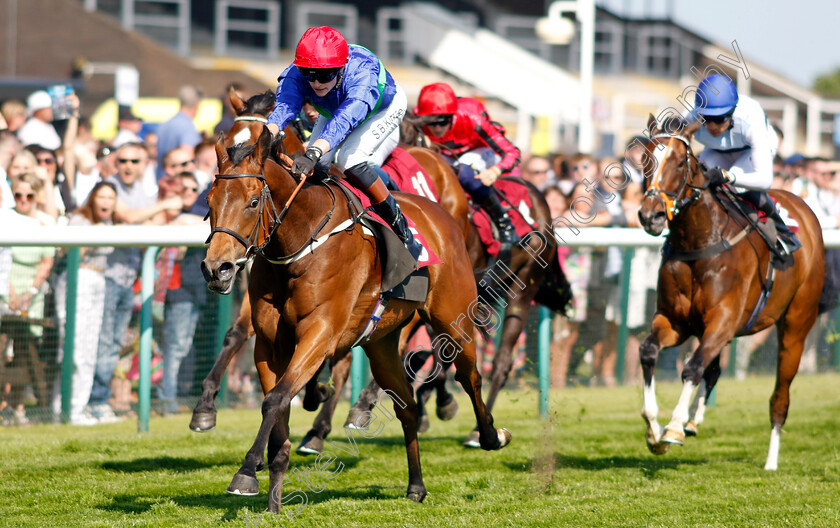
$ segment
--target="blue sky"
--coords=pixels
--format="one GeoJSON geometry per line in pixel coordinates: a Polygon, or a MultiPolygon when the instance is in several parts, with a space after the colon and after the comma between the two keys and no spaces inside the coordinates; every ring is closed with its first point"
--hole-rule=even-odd
{"type": "Polygon", "coordinates": [[[597,4],[619,13],[642,16],[648,8],[655,16],[664,16],[670,3],[674,20],[702,36],[727,46],[736,39],[745,58],[783,74],[802,85],[811,88],[817,75],[840,67],[840,0],[797,0],[793,2],[776,0],[596,0],[597,4]]]}

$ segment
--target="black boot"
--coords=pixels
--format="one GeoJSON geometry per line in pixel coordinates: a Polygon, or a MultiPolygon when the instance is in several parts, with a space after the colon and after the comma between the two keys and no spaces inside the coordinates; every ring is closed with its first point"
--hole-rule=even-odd
{"type": "Polygon", "coordinates": [[[488,213],[492,222],[497,226],[501,240],[502,247],[502,251],[509,252],[513,244],[518,241],[518,237],[507,213],[504,209],[496,193],[492,191],[480,202],[480,206],[488,213]]]}
{"type": "Polygon", "coordinates": [[[373,211],[389,224],[411,254],[416,261],[423,249],[419,242],[415,240],[413,235],[408,226],[407,221],[393,195],[389,194],[387,198],[381,202],[371,205],[373,211]]]}
{"type": "Polygon", "coordinates": [[[773,246],[771,250],[780,261],[786,261],[790,260],[790,255],[802,245],[795,235],[783,221],[778,212],[776,205],[766,192],[756,191],[749,191],[741,194],[740,196],[753,205],[767,216],[772,221],[773,225],[770,231],[775,232],[776,236],[774,240],[772,240],[773,246]]]}

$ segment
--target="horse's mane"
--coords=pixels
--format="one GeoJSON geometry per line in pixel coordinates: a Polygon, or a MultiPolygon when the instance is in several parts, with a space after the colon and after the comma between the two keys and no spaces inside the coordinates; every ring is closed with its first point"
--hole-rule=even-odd
{"type": "Polygon", "coordinates": [[[273,109],[275,104],[275,95],[269,90],[252,96],[245,102],[245,114],[258,114],[267,117],[273,109]]]}
{"type": "Polygon", "coordinates": [[[252,144],[248,144],[240,143],[226,148],[229,157],[233,165],[235,166],[251,155],[255,149],[257,145],[256,143],[252,144]]]}

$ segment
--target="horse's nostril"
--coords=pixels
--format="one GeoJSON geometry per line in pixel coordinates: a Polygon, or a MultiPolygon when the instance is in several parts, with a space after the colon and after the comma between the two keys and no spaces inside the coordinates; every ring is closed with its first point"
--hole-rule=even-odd
{"type": "Polygon", "coordinates": [[[221,277],[226,277],[233,273],[234,269],[234,263],[227,261],[221,264],[218,268],[216,273],[221,277]]]}

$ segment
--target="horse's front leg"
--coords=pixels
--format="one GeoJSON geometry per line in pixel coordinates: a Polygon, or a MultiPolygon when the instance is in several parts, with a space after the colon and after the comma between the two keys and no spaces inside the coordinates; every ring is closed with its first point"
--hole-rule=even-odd
{"type": "Polygon", "coordinates": [[[684,428],[686,436],[696,436],[703,421],[707,402],[712,391],[721,373],[720,362],[720,356],[717,356],[709,366],[705,370],[699,386],[695,394],[695,397],[689,410],[690,419],[684,428]]]}
{"type": "Polygon", "coordinates": [[[663,348],[679,345],[685,338],[674,327],[669,319],[658,312],[653,319],[651,333],[640,346],[639,355],[643,373],[644,384],[643,393],[643,406],[640,413],[647,425],[646,440],[649,450],[655,454],[665,454],[668,450],[670,445],[662,443],[663,429],[658,422],[658,405],[656,400],[654,375],[659,352],[663,348]]]}
{"type": "Polygon", "coordinates": [[[689,422],[690,412],[689,407],[694,392],[700,385],[706,371],[719,357],[722,347],[734,337],[734,332],[731,328],[733,319],[728,312],[717,310],[710,318],[702,337],[698,348],[687,362],[682,374],[683,388],[677,404],[673,411],[671,419],[665,430],[662,441],[674,444],[683,445],[685,437],[685,425],[689,422]]]}

